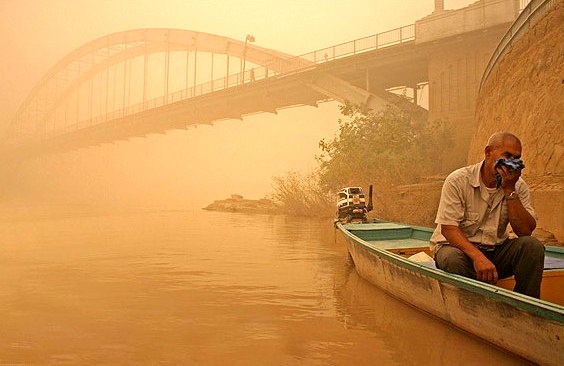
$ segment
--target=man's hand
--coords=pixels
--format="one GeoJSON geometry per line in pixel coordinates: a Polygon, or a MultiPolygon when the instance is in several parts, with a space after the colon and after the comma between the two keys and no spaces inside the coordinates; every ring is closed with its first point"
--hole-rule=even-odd
{"type": "MultiPolygon", "coordinates": [[[[519,199],[515,199],[507,201],[508,211],[508,215],[511,226],[516,234],[519,236],[531,235],[536,227],[536,220],[524,207],[519,199]]],[[[521,174],[521,170],[512,170],[503,165],[496,168],[496,170],[500,175],[502,179],[501,183],[501,187],[506,197],[515,191],[516,184],[519,179],[521,174]]]]}
{"type": "Polygon", "coordinates": [[[450,244],[451,245],[459,249],[469,257],[472,262],[476,275],[476,279],[480,281],[492,284],[496,283],[498,279],[498,274],[494,264],[475,246],[469,242],[462,232],[459,227],[452,225],[442,225],[441,232],[450,244]]]}
{"type": "Polygon", "coordinates": [[[495,265],[489,260],[481,253],[481,255],[475,255],[472,259],[473,265],[477,276],[477,280],[491,284],[496,284],[498,279],[498,274],[495,265]]]}
{"type": "Polygon", "coordinates": [[[495,169],[500,175],[502,179],[501,183],[501,187],[504,192],[508,194],[514,191],[517,182],[521,174],[521,170],[516,170],[510,169],[503,165],[500,166],[495,169]]]}

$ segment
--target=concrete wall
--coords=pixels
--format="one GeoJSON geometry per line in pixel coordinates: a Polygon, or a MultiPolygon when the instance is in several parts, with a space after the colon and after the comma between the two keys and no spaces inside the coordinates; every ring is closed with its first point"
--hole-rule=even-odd
{"type": "Polygon", "coordinates": [[[510,23],[518,16],[519,10],[519,0],[480,0],[462,9],[437,11],[415,23],[416,43],[424,43],[443,38],[454,36],[458,34],[467,33],[486,28],[493,27],[501,24],[510,23]]]}
{"type": "Polygon", "coordinates": [[[484,145],[490,135],[496,131],[507,130],[519,136],[523,145],[523,158],[527,167],[523,170],[523,177],[531,187],[533,203],[539,217],[538,226],[554,234],[560,242],[564,242],[564,91],[563,83],[564,67],[564,4],[559,2],[511,46],[509,50],[498,62],[485,82],[478,98],[475,117],[477,128],[469,150],[468,161],[473,162],[482,158],[484,145]]]}

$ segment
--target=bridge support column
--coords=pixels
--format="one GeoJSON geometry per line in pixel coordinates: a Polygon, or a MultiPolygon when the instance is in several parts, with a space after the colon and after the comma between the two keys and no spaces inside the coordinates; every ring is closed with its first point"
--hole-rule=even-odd
{"type": "Polygon", "coordinates": [[[402,97],[386,91],[382,89],[381,91],[374,93],[355,86],[341,79],[329,74],[322,72],[317,72],[308,78],[307,85],[313,89],[318,91],[342,103],[347,101],[354,104],[363,106],[366,110],[378,111],[387,107],[387,105],[392,104],[410,113],[413,118],[417,120],[425,120],[428,112],[424,109],[407,101],[402,97]]]}
{"type": "Polygon", "coordinates": [[[165,103],[169,102],[168,101],[169,78],[169,74],[170,54],[170,41],[167,46],[167,50],[165,54],[165,61],[164,88],[164,93],[165,103]]]}
{"type": "MultiPolygon", "coordinates": [[[[125,116],[126,112],[126,95],[127,75],[127,57],[126,57],[123,62],[124,63],[123,68],[123,85],[122,106],[122,116],[125,116]]],[[[124,42],[125,48],[124,53],[127,54],[127,42],[124,42]]]]}
{"type": "Polygon", "coordinates": [[[144,65],[143,86],[143,109],[145,109],[145,105],[147,100],[147,88],[148,68],[148,56],[147,43],[145,43],[144,65]]]}
{"type": "Polygon", "coordinates": [[[196,91],[195,89],[197,78],[197,50],[195,50],[194,53],[194,65],[193,84],[193,89],[192,96],[195,96],[196,91]]]}
{"type": "Polygon", "coordinates": [[[228,54],[225,56],[227,57],[226,62],[226,75],[225,82],[224,84],[225,88],[229,87],[229,75],[230,71],[229,68],[229,64],[230,58],[228,54]]]}
{"type": "Polygon", "coordinates": [[[212,92],[214,89],[213,80],[214,82],[214,76],[213,78],[214,72],[214,54],[212,51],[211,56],[211,68],[210,72],[211,78],[210,76],[211,87],[212,92]]]}
{"type": "Polygon", "coordinates": [[[307,82],[310,87],[342,103],[348,101],[354,104],[362,105],[367,109],[378,110],[383,108],[387,105],[387,101],[367,91],[352,85],[343,80],[326,73],[318,73],[311,77],[307,82]]]}

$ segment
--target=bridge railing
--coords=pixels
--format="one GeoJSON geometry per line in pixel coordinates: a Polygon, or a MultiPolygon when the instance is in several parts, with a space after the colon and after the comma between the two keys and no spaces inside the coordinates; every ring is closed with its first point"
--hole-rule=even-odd
{"type": "Polygon", "coordinates": [[[414,24],[402,27],[370,36],[318,50],[299,56],[300,59],[304,59],[317,64],[360,53],[376,49],[383,48],[398,44],[415,39],[415,27],[414,24]]]}
{"type": "Polygon", "coordinates": [[[305,54],[258,67],[252,68],[243,72],[212,80],[189,88],[151,99],[87,119],[79,121],[74,124],[43,131],[42,136],[19,136],[24,140],[28,141],[52,137],[122,118],[171,103],[250,83],[255,81],[262,80],[272,77],[281,77],[303,71],[316,65],[365,52],[392,46],[415,40],[415,25],[411,24],[384,32],[313,51],[305,54]]]}

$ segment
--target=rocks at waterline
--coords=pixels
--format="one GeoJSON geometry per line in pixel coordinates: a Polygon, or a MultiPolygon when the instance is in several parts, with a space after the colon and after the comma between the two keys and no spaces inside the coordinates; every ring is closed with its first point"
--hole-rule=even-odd
{"type": "Polygon", "coordinates": [[[202,209],[212,211],[230,212],[253,213],[277,214],[281,212],[280,206],[275,203],[270,199],[264,198],[256,200],[250,199],[246,199],[242,196],[238,194],[232,194],[230,198],[216,201],[202,209]]]}

